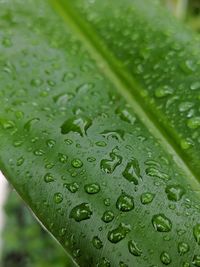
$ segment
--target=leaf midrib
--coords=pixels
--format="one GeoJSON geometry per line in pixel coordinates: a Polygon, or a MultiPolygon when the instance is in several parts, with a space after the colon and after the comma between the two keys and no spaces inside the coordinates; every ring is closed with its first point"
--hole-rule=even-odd
{"type": "Polygon", "coordinates": [[[109,53],[105,47],[99,45],[101,41],[87,24],[77,16],[68,3],[65,2],[61,4],[58,0],[49,0],[67,24],[71,26],[77,33],[78,37],[84,44],[90,53],[93,59],[95,59],[97,65],[107,78],[112,81],[118,91],[126,100],[130,105],[133,110],[138,116],[143,123],[148,129],[153,136],[160,141],[160,143],[167,153],[171,154],[174,160],[179,167],[179,168],[183,170],[186,175],[190,179],[190,183],[193,188],[196,192],[199,185],[199,181],[197,176],[194,171],[187,162],[181,155],[181,151],[175,142],[170,135],[166,133],[163,129],[156,121],[153,116],[151,111],[146,108],[142,107],[140,104],[142,100],[140,96],[134,91],[135,95],[129,92],[129,87],[134,88],[136,87],[143,91],[143,88],[131,76],[124,72],[120,66],[118,61],[109,53]]]}

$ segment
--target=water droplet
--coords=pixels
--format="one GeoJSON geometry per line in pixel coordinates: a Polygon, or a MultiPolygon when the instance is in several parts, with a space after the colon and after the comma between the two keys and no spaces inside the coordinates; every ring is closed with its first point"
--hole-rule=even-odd
{"type": "Polygon", "coordinates": [[[147,205],[145,204],[150,204],[153,200],[155,196],[156,195],[149,192],[145,192],[147,193],[143,193],[140,198],[142,204],[147,205]]]}
{"type": "Polygon", "coordinates": [[[198,243],[199,246],[200,244],[200,224],[196,224],[193,228],[193,234],[197,243],[198,243]]]}
{"type": "Polygon", "coordinates": [[[96,145],[100,147],[104,147],[108,145],[103,141],[99,141],[95,143],[96,145]]]}
{"type": "Polygon", "coordinates": [[[92,242],[93,246],[97,249],[101,249],[103,247],[103,243],[102,242],[98,236],[94,236],[92,240],[92,242]]]}
{"type": "Polygon", "coordinates": [[[123,192],[122,193],[117,200],[116,205],[116,206],[119,210],[124,212],[131,211],[134,207],[134,201],[133,197],[123,192]]]}
{"type": "Polygon", "coordinates": [[[63,200],[63,195],[60,193],[55,193],[54,196],[54,202],[57,204],[61,203],[63,200]]]}
{"type": "Polygon", "coordinates": [[[65,144],[70,145],[74,142],[70,139],[66,139],[64,140],[65,144]]]}
{"type": "Polygon", "coordinates": [[[170,185],[166,187],[165,191],[169,200],[174,201],[179,201],[185,193],[184,187],[183,189],[180,185],[170,185]]]}
{"type": "Polygon", "coordinates": [[[37,87],[41,86],[43,83],[42,79],[38,78],[33,79],[31,81],[31,85],[37,87]]]}
{"type": "Polygon", "coordinates": [[[15,165],[20,166],[24,163],[25,159],[22,155],[21,157],[17,159],[17,164],[15,165]]]}
{"type": "Polygon", "coordinates": [[[10,38],[3,38],[2,43],[3,46],[7,48],[11,47],[12,46],[12,42],[10,38]]]}
{"type": "Polygon", "coordinates": [[[109,154],[110,158],[111,159],[105,159],[101,160],[100,165],[101,168],[105,173],[112,174],[116,167],[120,165],[122,161],[122,157],[118,155],[114,152],[113,151],[109,154]]]}
{"type": "Polygon", "coordinates": [[[78,191],[79,187],[79,185],[75,182],[71,182],[73,183],[64,183],[63,186],[68,189],[71,193],[74,193],[78,191]]]}
{"type": "Polygon", "coordinates": [[[171,259],[169,254],[166,252],[162,252],[160,256],[160,258],[161,262],[165,265],[169,265],[171,263],[171,259]]]}
{"type": "Polygon", "coordinates": [[[58,153],[58,159],[60,163],[66,163],[68,159],[68,156],[62,153],[58,153]]]}
{"type": "Polygon", "coordinates": [[[108,232],[108,236],[107,236],[109,241],[113,243],[117,243],[126,237],[126,236],[130,231],[131,230],[130,225],[129,225],[122,223],[117,227],[117,228],[113,230],[108,232]]]}
{"type": "Polygon", "coordinates": [[[95,183],[90,183],[92,184],[88,184],[84,186],[85,191],[89,194],[95,194],[99,192],[100,191],[100,187],[99,184],[95,183]]]}
{"type": "Polygon", "coordinates": [[[66,81],[74,79],[76,76],[77,75],[73,72],[66,72],[63,76],[63,81],[66,82],[66,81]]]}
{"type": "Polygon", "coordinates": [[[200,125],[200,117],[194,117],[190,119],[187,121],[187,126],[191,129],[197,129],[200,125]]]}
{"type": "Polygon", "coordinates": [[[90,89],[94,88],[94,83],[85,83],[77,87],[76,91],[78,92],[85,93],[89,90],[92,90],[90,89]]]}
{"type": "Polygon", "coordinates": [[[128,242],[128,246],[129,252],[135,256],[141,256],[142,255],[142,251],[138,246],[133,240],[131,240],[128,242]]]}
{"type": "Polygon", "coordinates": [[[71,165],[75,168],[81,168],[83,166],[83,162],[79,159],[73,159],[71,163],[71,165]]]}
{"type": "Polygon", "coordinates": [[[182,267],[190,267],[190,264],[187,262],[183,262],[182,267]]]}
{"type": "Polygon", "coordinates": [[[127,109],[119,108],[116,110],[116,113],[121,119],[122,120],[129,123],[133,125],[134,124],[136,120],[135,116],[132,115],[127,109]]]}
{"type": "Polygon", "coordinates": [[[179,242],[178,245],[178,252],[181,256],[188,252],[190,248],[188,244],[184,242],[179,242]]]}
{"type": "Polygon", "coordinates": [[[32,118],[32,119],[26,122],[24,126],[24,128],[26,131],[30,131],[32,126],[36,123],[40,121],[40,119],[38,118],[32,118]]]}
{"type": "Polygon", "coordinates": [[[80,117],[78,118],[74,117],[72,118],[67,120],[62,124],[61,129],[61,133],[64,134],[68,134],[70,132],[74,132],[78,133],[82,136],[86,135],[87,133],[88,128],[92,125],[92,121],[89,118],[85,117],[80,117]]]}
{"type": "Polygon", "coordinates": [[[190,87],[191,90],[195,90],[200,89],[200,82],[198,81],[194,82],[193,82],[190,87]]]}
{"type": "Polygon", "coordinates": [[[92,211],[90,205],[87,203],[83,203],[81,204],[80,204],[76,206],[71,210],[70,215],[69,217],[74,219],[75,221],[80,222],[80,221],[89,219],[92,215],[92,211]]]}
{"type": "Polygon", "coordinates": [[[59,106],[64,106],[75,96],[72,94],[60,93],[62,94],[57,95],[53,97],[53,101],[59,106]]]}
{"type": "Polygon", "coordinates": [[[196,68],[194,62],[191,60],[186,60],[186,61],[181,63],[180,66],[183,71],[187,74],[189,74],[195,71],[196,68]]]}
{"type": "Polygon", "coordinates": [[[97,264],[97,267],[110,267],[111,265],[109,261],[109,260],[104,257],[102,258],[101,258],[97,264]]]}
{"type": "Polygon", "coordinates": [[[129,162],[128,162],[125,169],[122,174],[128,181],[133,182],[136,186],[138,183],[139,178],[141,178],[140,174],[140,170],[138,161],[134,158],[129,162]]]}
{"type": "Polygon", "coordinates": [[[125,132],[122,130],[116,130],[114,131],[106,130],[101,133],[103,137],[104,137],[108,140],[110,139],[108,138],[113,138],[119,141],[120,139],[121,141],[124,137],[125,132]]]}
{"type": "Polygon", "coordinates": [[[114,218],[114,213],[112,211],[108,210],[109,211],[105,211],[101,219],[106,223],[107,223],[111,222],[114,218]]]}
{"type": "Polygon", "coordinates": [[[155,230],[159,232],[167,232],[171,231],[172,227],[172,224],[170,220],[163,214],[156,214],[158,215],[154,215],[152,219],[152,223],[155,230]]]}
{"type": "Polygon", "coordinates": [[[34,151],[34,155],[39,156],[43,156],[45,153],[42,149],[38,149],[34,151]]]}
{"type": "Polygon", "coordinates": [[[194,255],[192,263],[197,267],[200,267],[200,255],[194,255]]]}
{"type": "Polygon", "coordinates": [[[184,112],[188,110],[194,106],[194,103],[190,102],[182,102],[179,106],[179,110],[180,112],[184,112]]]}
{"type": "Polygon", "coordinates": [[[48,139],[46,142],[46,144],[49,148],[53,148],[55,146],[56,142],[56,141],[52,139],[48,139]]]}
{"type": "Polygon", "coordinates": [[[155,90],[155,96],[158,98],[162,98],[173,94],[174,93],[174,89],[166,85],[165,86],[158,88],[155,90]]]}
{"type": "Polygon", "coordinates": [[[148,175],[152,177],[156,177],[160,179],[166,180],[170,179],[169,178],[168,174],[165,173],[160,171],[160,170],[157,169],[153,167],[148,167],[145,171],[147,175],[148,175]]]}
{"type": "Polygon", "coordinates": [[[105,198],[104,201],[105,206],[110,206],[110,198],[105,198]]]}
{"type": "Polygon", "coordinates": [[[128,265],[121,261],[120,260],[119,267],[128,267],[128,265]]]}
{"type": "Polygon", "coordinates": [[[49,183],[54,181],[54,178],[52,174],[51,173],[47,173],[46,175],[45,173],[44,180],[46,183],[49,183]]]}

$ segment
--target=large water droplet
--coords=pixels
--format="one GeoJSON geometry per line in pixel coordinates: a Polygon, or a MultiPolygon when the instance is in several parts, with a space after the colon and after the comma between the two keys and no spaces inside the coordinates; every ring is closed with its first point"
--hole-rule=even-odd
{"type": "Polygon", "coordinates": [[[54,196],[54,202],[57,204],[61,203],[63,200],[63,195],[62,194],[58,192],[59,193],[55,193],[54,196]]]}
{"type": "Polygon", "coordinates": [[[165,265],[169,265],[171,263],[171,259],[170,255],[166,252],[162,252],[160,256],[160,258],[161,262],[165,265]]]}
{"type": "Polygon", "coordinates": [[[156,231],[161,232],[167,232],[171,231],[172,227],[172,224],[170,220],[163,214],[158,214],[153,216],[152,221],[153,227],[154,227],[156,231]]]}
{"type": "Polygon", "coordinates": [[[193,228],[193,234],[197,243],[198,243],[199,246],[200,244],[200,224],[196,224],[193,228]]]}
{"type": "Polygon", "coordinates": [[[117,208],[121,211],[126,212],[131,211],[134,207],[134,201],[133,197],[123,192],[122,193],[117,200],[116,205],[117,208]]]}
{"type": "Polygon", "coordinates": [[[188,252],[190,248],[188,244],[184,242],[179,242],[178,245],[178,252],[181,256],[188,252]]]}
{"type": "Polygon", "coordinates": [[[83,165],[83,163],[80,159],[76,158],[78,159],[74,159],[71,161],[71,165],[75,168],[81,168],[83,165]]]}
{"type": "Polygon", "coordinates": [[[92,121],[89,118],[85,117],[74,117],[72,118],[67,120],[62,124],[61,129],[61,133],[64,134],[68,134],[70,132],[74,132],[78,133],[82,136],[86,135],[87,133],[88,128],[92,125],[92,121]]]}
{"type": "Polygon", "coordinates": [[[69,217],[74,219],[75,221],[80,222],[80,221],[89,219],[92,215],[92,211],[90,205],[87,203],[83,203],[81,204],[80,204],[76,206],[71,210],[70,215],[69,217]]]}
{"type": "Polygon", "coordinates": [[[95,183],[90,183],[92,184],[88,184],[84,186],[85,191],[89,194],[95,194],[99,192],[100,191],[100,187],[99,184],[95,183]]]}
{"type": "Polygon", "coordinates": [[[105,211],[102,217],[102,220],[106,223],[107,223],[111,222],[114,218],[114,213],[112,211],[108,210],[109,211],[105,211]]]}
{"type": "Polygon", "coordinates": [[[174,201],[179,201],[185,193],[184,187],[183,189],[180,185],[170,185],[166,187],[165,191],[169,200],[174,201]]]}
{"type": "Polygon", "coordinates": [[[113,172],[117,166],[121,164],[122,161],[122,157],[115,153],[114,150],[109,154],[110,158],[111,159],[105,159],[101,160],[100,165],[101,169],[106,173],[110,174],[113,173],[113,172]]]}
{"type": "Polygon", "coordinates": [[[140,174],[140,170],[138,161],[134,158],[129,162],[128,162],[125,169],[122,174],[123,174],[123,175],[128,181],[133,182],[136,186],[138,183],[139,178],[141,178],[140,174]]]}
{"type": "Polygon", "coordinates": [[[103,247],[103,243],[102,242],[98,236],[94,236],[92,240],[92,243],[95,248],[100,249],[103,247]]]}
{"type": "Polygon", "coordinates": [[[129,252],[135,256],[141,256],[142,255],[142,251],[138,246],[133,240],[131,240],[128,242],[128,246],[129,252]]]}
{"type": "Polygon", "coordinates": [[[108,240],[113,243],[117,243],[126,237],[126,236],[130,231],[131,230],[130,225],[129,225],[122,223],[117,227],[117,228],[113,230],[108,232],[108,240]]]}
{"type": "Polygon", "coordinates": [[[147,205],[145,204],[150,204],[153,200],[155,196],[156,195],[149,192],[145,192],[147,193],[143,193],[140,198],[142,204],[147,205]]]}

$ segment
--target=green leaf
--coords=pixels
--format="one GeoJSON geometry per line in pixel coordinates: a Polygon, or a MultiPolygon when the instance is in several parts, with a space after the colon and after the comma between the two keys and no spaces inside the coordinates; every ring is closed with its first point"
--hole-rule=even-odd
{"type": "Polygon", "coordinates": [[[171,264],[171,266],[199,266],[200,210],[199,200],[200,144],[199,76],[200,64],[198,39],[153,1],[127,0],[106,1],[102,0],[51,1],[52,5],[42,0],[30,0],[25,4],[21,1],[10,0],[0,3],[1,42],[0,73],[1,97],[0,120],[0,168],[41,222],[53,235],[80,266],[159,266],[171,264]]]}

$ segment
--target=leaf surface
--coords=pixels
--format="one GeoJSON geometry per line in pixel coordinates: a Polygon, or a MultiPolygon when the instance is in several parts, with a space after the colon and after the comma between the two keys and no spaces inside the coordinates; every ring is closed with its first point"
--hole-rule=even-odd
{"type": "Polygon", "coordinates": [[[199,47],[195,36],[180,25],[152,1],[97,1],[51,1],[52,8],[47,1],[29,0],[26,5],[21,1],[10,0],[0,4],[1,42],[0,75],[1,95],[0,120],[0,163],[1,169],[42,223],[69,253],[80,266],[159,266],[166,265],[186,267],[193,262],[194,266],[198,266],[200,232],[199,219],[199,150],[199,109],[198,104],[200,99],[198,83],[199,63],[199,47]]]}

